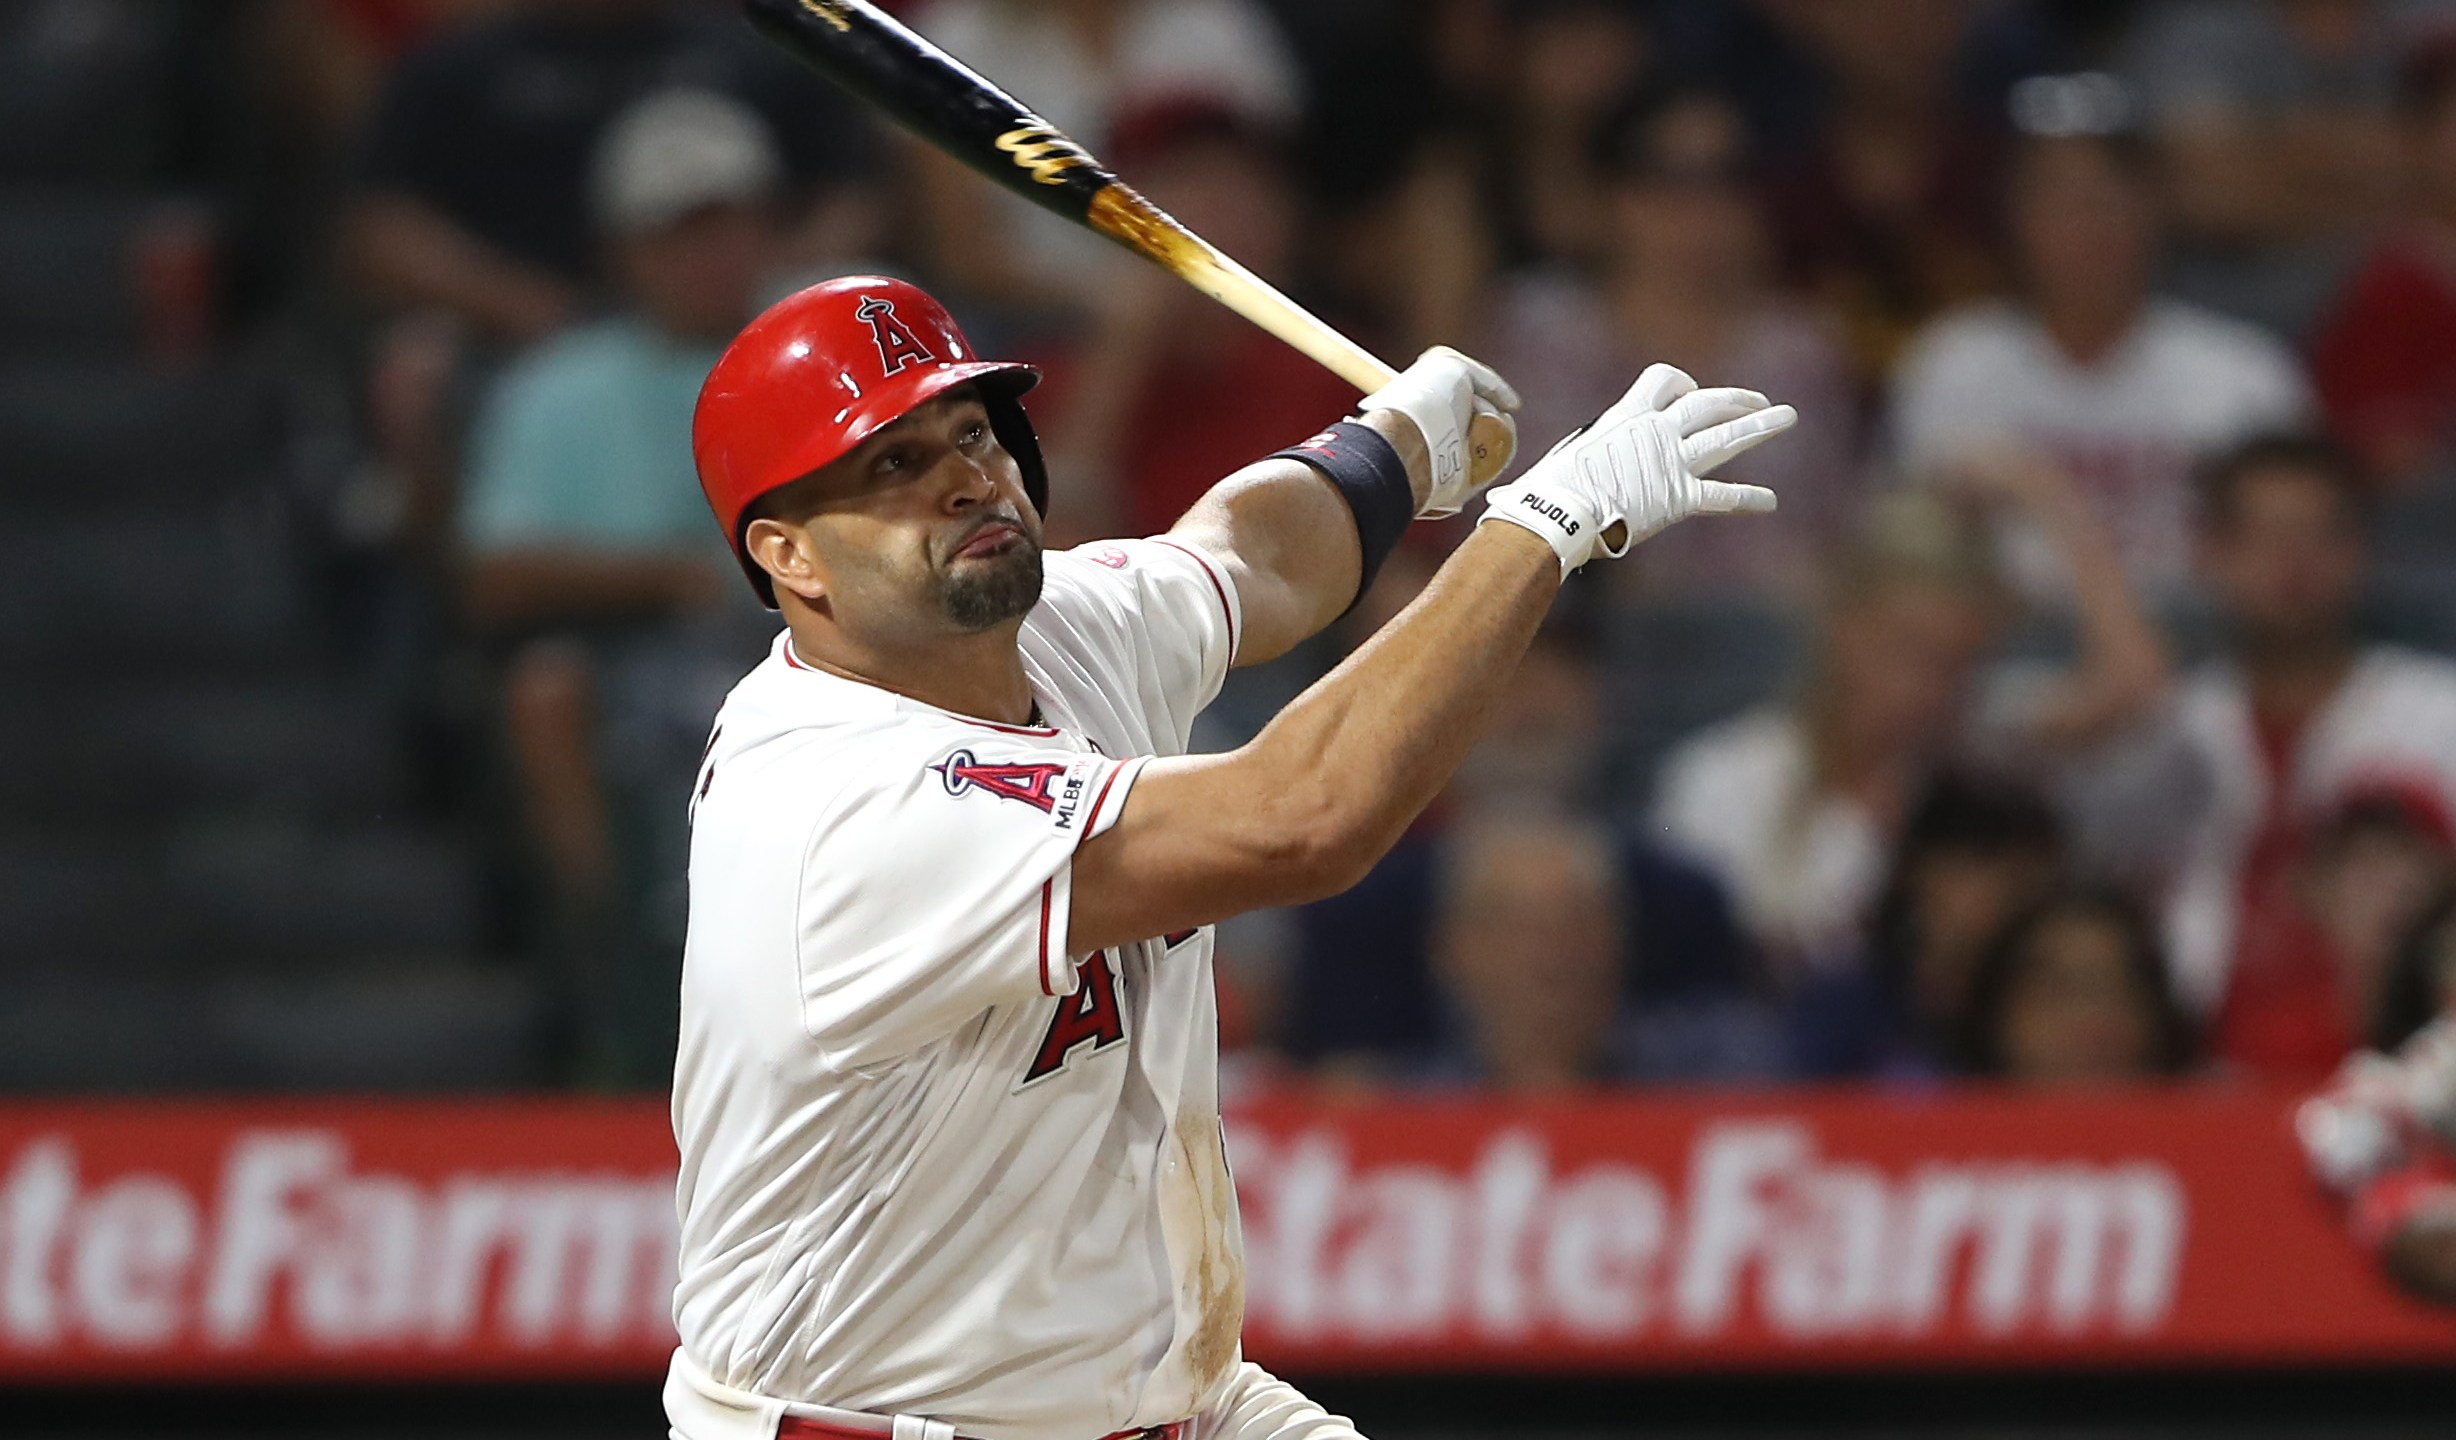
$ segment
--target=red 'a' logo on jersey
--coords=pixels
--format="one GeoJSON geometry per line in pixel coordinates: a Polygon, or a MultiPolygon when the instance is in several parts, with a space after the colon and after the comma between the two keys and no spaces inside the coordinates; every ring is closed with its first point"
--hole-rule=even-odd
{"type": "Polygon", "coordinates": [[[1045,812],[1054,810],[1053,782],[1068,769],[1063,763],[980,764],[968,750],[957,750],[943,763],[927,767],[940,775],[949,794],[959,796],[976,787],[996,796],[1036,806],[1045,812]]]}
{"type": "Polygon", "coordinates": [[[1096,1052],[1125,1039],[1125,1030],[1114,977],[1107,952],[1095,952],[1081,964],[1079,989],[1072,995],[1058,996],[1051,1024],[1023,1083],[1028,1084],[1064,1067],[1072,1051],[1087,1044],[1096,1052]]]}
{"type": "Polygon", "coordinates": [[[893,302],[865,294],[856,308],[855,316],[868,325],[881,358],[882,376],[895,376],[915,361],[930,362],[938,358],[896,314],[893,302]]]}

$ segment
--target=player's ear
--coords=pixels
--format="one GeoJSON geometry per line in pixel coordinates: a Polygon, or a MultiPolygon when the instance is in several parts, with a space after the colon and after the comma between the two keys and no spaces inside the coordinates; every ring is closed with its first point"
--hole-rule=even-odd
{"type": "Polygon", "coordinates": [[[767,573],[776,589],[790,592],[815,607],[827,594],[826,576],[807,528],[764,516],[750,522],[744,533],[744,546],[754,562],[767,573]]]}

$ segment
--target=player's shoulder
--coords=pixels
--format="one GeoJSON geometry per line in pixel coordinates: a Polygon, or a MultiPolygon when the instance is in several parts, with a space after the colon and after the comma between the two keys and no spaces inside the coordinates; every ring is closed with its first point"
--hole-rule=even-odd
{"type": "Polygon", "coordinates": [[[978,767],[1069,768],[1077,759],[1057,728],[1042,726],[1008,726],[961,717],[801,663],[783,644],[739,683],[720,708],[711,732],[693,805],[697,822],[788,831],[829,847],[866,844],[882,833],[878,826],[930,787],[978,767]]]}
{"type": "Polygon", "coordinates": [[[1234,616],[1234,600],[1227,568],[1219,559],[1171,536],[1148,539],[1104,540],[1046,556],[1041,607],[1034,620],[1054,619],[1078,624],[1087,621],[1133,629],[1149,618],[1149,606],[1173,596],[1187,596],[1234,616]]]}
{"type": "Polygon", "coordinates": [[[895,751],[926,751],[934,742],[934,732],[954,729],[953,716],[912,704],[889,691],[810,666],[793,654],[788,634],[779,634],[766,657],[739,681],[721,705],[709,741],[709,753],[723,761],[757,755],[763,764],[819,770],[839,782],[865,774],[864,762],[895,751]]]}
{"type": "Polygon", "coordinates": [[[1152,576],[1180,579],[1220,573],[1220,562],[1197,547],[1172,535],[1147,538],[1100,540],[1063,551],[1051,552],[1044,562],[1047,577],[1069,584],[1107,590],[1130,589],[1152,576]]]}

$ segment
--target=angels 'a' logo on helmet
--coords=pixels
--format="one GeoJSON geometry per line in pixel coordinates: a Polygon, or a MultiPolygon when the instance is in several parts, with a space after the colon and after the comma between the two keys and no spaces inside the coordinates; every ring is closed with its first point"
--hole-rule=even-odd
{"type": "Polygon", "coordinates": [[[882,376],[894,376],[914,362],[932,362],[939,358],[896,313],[893,302],[875,296],[863,295],[854,314],[868,326],[881,358],[882,376]]]}

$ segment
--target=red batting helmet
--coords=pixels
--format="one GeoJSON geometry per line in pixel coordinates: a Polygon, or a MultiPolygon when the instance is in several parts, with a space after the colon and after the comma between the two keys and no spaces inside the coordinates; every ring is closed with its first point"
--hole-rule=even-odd
{"type": "Polygon", "coordinates": [[[1036,509],[1046,513],[1047,482],[1036,436],[1017,397],[1041,378],[1032,366],[980,360],[944,307],[912,284],[878,275],[834,279],[793,294],[758,316],[728,345],[701,390],[693,420],[693,450],[703,492],[743,569],[765,604],[776,605],[769,577],[743,549],[747,514],[754,500],[837,459],[907,412],[958,385],[976,381],[996,439],[1020,466],[1024,488],[1036,509]]]}

